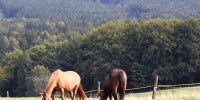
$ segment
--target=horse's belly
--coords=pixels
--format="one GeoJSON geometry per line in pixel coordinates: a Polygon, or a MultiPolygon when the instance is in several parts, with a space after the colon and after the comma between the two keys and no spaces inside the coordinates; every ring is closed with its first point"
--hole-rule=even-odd
{"type": "Polygon", "coordinates": [[[65,93],[66,92],[71,91],[74,89],[72,87],[68,87],[58,86],[59,87],[55,87],[54,90],[59,91],[64,88],[65,93]]]}
{"type": "Polygon", "coordinates": [[[65,88],[65,90],[66,92],[71,91],[74,89],[65,88]]]}
{"type": "Polygon", "coordinates": [[[64,83],[60,84],[59,88],[61,88],[65,90],[66,91],[71,91],[75,88],[76,84],[68,82],[62,82],[64,83]]]}
{"type": "Polygon", "coordinates": [[[75,87],[75,85],[74,85],[70,84],[72,85],[67,85],[64,87],[65,91],[72,91],[75,87]]]}
{"type": "Polygon", "coordinates": [[[55,87],[54,90],[59,91],[60,91],[60,88],[59,87],[55,87]]]}

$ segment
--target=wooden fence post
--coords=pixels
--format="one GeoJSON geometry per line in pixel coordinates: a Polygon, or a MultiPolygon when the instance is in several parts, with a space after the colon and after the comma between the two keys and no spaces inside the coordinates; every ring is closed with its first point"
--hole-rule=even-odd
{"type": "Polygon", "coordinates": [[[9,97],[9,91],[6,91],[7,97],[9,97]]]}
{"type": "Polygon", "coordinates": [[[156,95],[156,93],[158,86],[158,74],[157,76],[156,74],[154,83],[153,92],[152,99],[155,99],[156,95]]]}
{"type": "Polygon", "coordinates": [[[97,96],[99,99],[100,89],[100,82],[98,82],[98,86],[97,91],[98,95],[97,93],[98,96],[97,96]]]}

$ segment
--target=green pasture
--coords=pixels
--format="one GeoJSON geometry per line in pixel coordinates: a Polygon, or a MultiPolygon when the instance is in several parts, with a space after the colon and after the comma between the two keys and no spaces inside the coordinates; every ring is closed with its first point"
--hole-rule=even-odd
{"type": "MultiPolygon", "coordinates": [[[[160,90],[156,92],[156,99],[154,100],[200,100],[200,86],[196,86],[194,87],[177,87],[172,89],[172,88],[170,89],[160,90]]],[[[138,93],[128,94],[125,96],[125,100],[152,100],[152,92],[145,92],[143,93],[138,93]]],[[[43,100],[39,97],[29,97],[13,98],[8,98],[0,97],[0,100],[43,100]]],[[[86,98],[86,100],[98,100],[100,99],[94,98],[86,98]]],[[[56,98],[56,100],[61,100],[60,98],[56,98]]],[[[66,100],[70,100],[72,99],[66,98],[66,100]]]]}

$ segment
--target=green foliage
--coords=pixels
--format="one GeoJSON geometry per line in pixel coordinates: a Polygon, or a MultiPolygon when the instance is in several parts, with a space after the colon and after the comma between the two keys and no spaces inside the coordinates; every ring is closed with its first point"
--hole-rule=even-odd
{"type": "Polygon", "coordinates": [[[83,33],[95,27],[97,27],[109,21],[114,21],[120,19],[137,19],[141,18],[147,20],[145,19],[163,18],[161,19],[178,18],[184,19],[189,18],[199,18],[199,6],[200,2],[195,0],[191,0],[189,1],[185,0],[179,1],[181,0],[172,0],[168,1],[164,0],[159,1],[155,0],[147,1],[149,0],[57,0],[56,2],[53,0],[45,0],[41,1],[29,0],[29,3],[25,0],[18,0],[18,3],[14,0],[0,0],[0,8],[5,18],[37,18],[43,21],[43,23],[37,23],[30,21],[24,26],[29,29],[38,29],[43,30],[45,22],[49,21],[51,24],[50,26],[45,26],[46,28],[51,29],[58,29],[63,31],[61,32],[80,31],[83,33]],[[60,22],[64,22],[65,27],[60,26],[60,22]],[[51,27],[52,23],[54,23],[55,27],[51,27]]]}
{"type": "Polygon", "coordinates": [[[2,88],[8,88],[8,91],[11,91],[11,96],[13,96],[17,94],[17,95],[21,96],[25,95],[26,90],[25,81],[26,75],[30,70],[31,68],[32,70],[31,64],[32,62],[26,52],[20,50],[16,50],[12,52],[7,54],[6,55],[2,61],[2,66],[5,66],[6,79],[5,82],[7,83],[3,85],[6,85],[2,88]]]}
{"type": "Polygon", "coordinates": [[[28,50],[27,49],[27,53],[28,53],[30,58],[33,60],[34,60],[34,65],[42,65],[42,62],[41,61],[44,56],[47,55],[47,49],[45,45],[43,44],[39,45],[37,45],[33,47],[28,50]]]}
{"type": "Polygon", "coordinates": [[[0,0],[0,61],[1,65],[0,70],[0,93],[5,93],[6,90],[11,91],[11,96],[35,96],[45,88],[41,82],[45,83],[47,77],[46,75],[59,68],[63,70],[73,70],[77,72],[81,75],[83,87],[87,90],[96,88],[97,80],[104,84],[106,76],[112,68],[122,68],[127,72],[128,78],[128,87],[137,87],[153,84],[154,75],[160,75],[159,80],[160,84],[191,83],[200,81],[198,77],[200,74],[200,44],[200,19],[194,19],[199,17],[199,1],[193,0],[188,1],[186,0],[159,0],[107,0],[56,0],[45,0],[41,1],[33,0],[6,0],[0,0]],[[170,18],[181,18],[179,19],[168,19],[170,18]],[[192,19],[186,19],[190,17],[192,19]]]}
{"type": "Polygon", "coordinates": [[[0,40],[0,59],[2,59],[5,54],[5,53],[8,49],[9,44],[8,39],[6,36],[1,35],[0,38],[1,42],[0,40]]]}
{"type": "Polygon", "coordinates": [[[46,84],[44,83],[47,83],[50,73],[47,67],[46,69],[44,66],[40,66],[38,65],[34,67],[30,72],[26,78],[26,85],[27,89],[26,94],[28,96],[38,96],[39,94],[40,93],[44,91],[46,84]]]}
{"type": "Polygon", "coordinates": [[[0,84],[2,84],[5,79],[6,75],[5,70],[4,68],[0,66],[0,84]]]}
{"type": "MultiPolygon", "coordinates": [[[[159,75],[159,84],[167,84],[188,83],[199,82],[198,74],[200,75],[199,67],[200,63],[199,56],[200,58],[200,49],[199,45],[200,41],[200,19],[186,19],[188,20],[172,19],[165,20],[159,19],[147,20],[149,21],[138,20],[137,22],[133,22],[130,20],[120,20],[113,22],[111,21],[96,28],[94,28],[83,35],[79,32],[71,32],[67,35],[61,34],[56,38],[61,40],[66,37],[66,40],[57,42],[47,41],[39,45],[32,46],[31,48],[22,51],[17,49],[12,52],[6,54],[1,63],[2,68],[5,70],[5,80],[0,80],[5,84],[9,84],[9,87],[5,86],[1,86],[1,90],[9,89],[9,91],[13,91],[12,96],[19,95],[19,96],[26,95],[30,96],[34,95],[29,91],[40,92],[44,89],[44,84],[40,84],[40,82],[44,82],[47,76],[35,76],[35,72],[42,70],[38,75],[43,75],[42,72],[54,71],[58,68],[64,70],[74,70],[80,74],[84,88],[87,91],[95,88],[98,81],[102,82],[101,86],[103,87],[105,83],[105,78],[112,68],[122,68],[127,72],[128,80],[128,88],[139,87],[141,86],[152,85],[154,81],[154,75],[159,75]],[[43,79],[33,78],[34,77],[43,77],[43,79]],[[37,84],[41,89],[35,87],[37,84]],[[27,83],[20,83],[25,80],[27,83]],[[26,92],[18,92],[23,90],[26,92]],[[26,73],[32,73],[31,75],[26,73]]],[[[41,36],[41,39],[47,39],[51,37],[50,31],[45,31],[39,32],[40,35],[30,32],[36,32],[29,29],[30,35],[41,36]]],[[[19,34],[11,32],[11,37],[17,37],[19,34]]]]}
{"type": "Polygon", "coordinates": [[[145,69],[145,67],[141,65],[136,63],[135,61],[132,66],[131,65],[129,69],[131,73],[129,75],[129,80],[128,84],[130,81],[129,87],[137,87],[146,86],[147,85],[146,80],[148,74],[149,76],[149,73],[147,69],[145,69]]]}

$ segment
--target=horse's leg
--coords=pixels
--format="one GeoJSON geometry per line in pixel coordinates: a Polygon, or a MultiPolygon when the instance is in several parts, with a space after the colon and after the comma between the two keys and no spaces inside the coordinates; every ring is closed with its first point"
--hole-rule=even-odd
{"type": "Polygon", "coordinates": [[[109,88],[108,93],[110,100],[112,100],[112,89],[111,91],[109,88]]]}
{"type": "Polygon", "coordinates": [[[66,100],[65,99],[64,93],[65,93],[64,89],[61,89],[61,94],[62,100],[66,100]]]}
{"type": "Polygon", "coordinates": [[[73,91],[69,91],[69,93],[72,100],[73,98],[73,91]]]}
{"type": "Polygon", "coordinates": [[[75,100],[76,95],[77,93],[78,87],[76,85],[73,91],[73,99],[71,100],[75,100]]]}
{"type": "Polygon", "coordinates": [[[125,90],[121,90],[120,92],[119,90],[120,100],[124,100],[125,92],[125,90]]]}
{"type": "Polygon", "coordinates": [[[57,91],[53,90],[51,96],[52,100],[55,100],[55,92],[57,91]]]}
{"type": "Polygon", "coordinates": [[[117,94],[117,90],[113,90],[112,92],[113,94],[114,100],[118,100],[117,94]]]}
{"type": "Polygon", "coordinates": [[[110,92],[109,95],[110,100],[112,100],[112,94],[110,92]]]}

